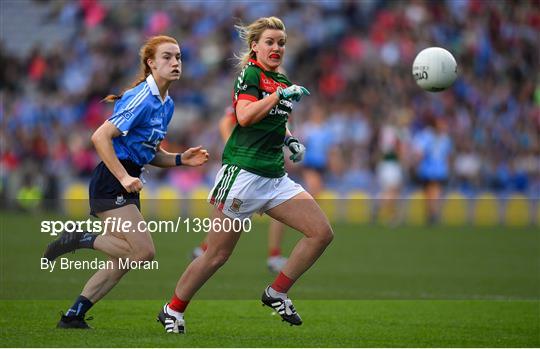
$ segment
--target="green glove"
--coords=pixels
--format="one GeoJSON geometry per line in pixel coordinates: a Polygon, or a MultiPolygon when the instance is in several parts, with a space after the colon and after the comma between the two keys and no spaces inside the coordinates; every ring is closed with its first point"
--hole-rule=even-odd
{"type": "Polygon", "coordinates": [[[286,137],[284,142],[287,147],[288,147],[292,154],[290,158],[294,163],[302,161],[305,154],[306,149],[304,145],[299,142],[297,138],[291,137],[286,137]]]}
{"type": "Polygon", "coordinates": [[[286,88],[278,88],[278,95],[280,100],[282,99],[293,100],[297,102],[301,99],[303,95],[310,95],[310,93],[305,87],[297,85],[292,85],[286,88]]]}

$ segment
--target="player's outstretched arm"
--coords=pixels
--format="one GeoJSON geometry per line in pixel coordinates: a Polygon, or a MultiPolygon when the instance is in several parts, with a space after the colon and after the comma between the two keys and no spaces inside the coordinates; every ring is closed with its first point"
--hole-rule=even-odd
{"type": "Polygon", "coordinates": [[[168,152],[159,146],[154,158],[150,163],[152,165],[163,168],[168,168],[182,165],[185,166],[199,166],[203,164],[208,161],[209,155],[208,151],[201,146],[190,148],[181,154],[168,152]]]}
{"type": "Polygon", "coordinates": [[[181,154],[181,159],[183,165],[195,167],[196,166],[200,166],[207,162],[209,158],[209,154],[207,150],[202,148],[202,146],[197,146],[199,147],[190,148],[181,154]]]}
{"type": "Polygon", "coordinates": [[[111,173],[116,177],[125,189],[129,192],[138,192],[143,188],[143,184],[138,177],[136,178],[129,175],[126,170],[120,162],[114,150],[112,139],[119,136],[120,132],[116,126],[109,121],[105,121],[94,133],[91,138],[91,139],[98,154],[111,173]]]}

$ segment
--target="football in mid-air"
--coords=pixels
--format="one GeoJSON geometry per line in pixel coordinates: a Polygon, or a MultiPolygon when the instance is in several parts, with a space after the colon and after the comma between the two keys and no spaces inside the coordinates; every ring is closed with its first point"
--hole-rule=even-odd
{"type": "Polygon", "coordinates": [[[457,77],[457,64],[452,54],[444,48],[436,47],[429,47],[419,52],[413,62],[412,73],[417,84],[424,90],[432,92],[437,92],[445,90],[453,84],[457,77]]]}

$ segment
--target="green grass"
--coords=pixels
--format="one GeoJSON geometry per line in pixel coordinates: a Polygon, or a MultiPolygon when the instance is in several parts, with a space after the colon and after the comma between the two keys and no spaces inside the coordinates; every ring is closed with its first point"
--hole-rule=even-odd
{"type": "Polygon", "coordinates": [[[53,329],[58,318],[57,311],[66,303],[59,301],[1,302],[0,306],[3,316],[0,322],[2,337],[2,346],[63,347],[201,347],[431,347],[538,347],[540,343],[539,337],[538,302],[526,301],[373,301],[348,300],[344,301],[297,301],[297,307],[306,321],[301,327],[291,327],[282,322],[267,308],[262,308],[257,301],[230,300],[193,302],[187,318],[187,331],[186,335],[165,334],[162,327],[155,321],[154,316],[162,304],[158,301],[106,301],[90,312],[96,319],[89,322],[95,329],[91,331],[65,330],[53,329]]]}
{"type": "MultiPolygon", "coordinates": [[[[533,228],[405,227],[392,229],[378,226],[358,226],[334,223],[335,240],[320,260],[292,289],[291,295],[306,324],[300,327],[289,327],[256,301],[263,289],[274,277],[265,268],[267,227],[265,223],[255,224],[253,231],[243,234],[232,258],[199,292],[186,313],[188,332],[186,336],[165,336],[154,318],[159,308],[171,295],[178,277],[189,262],[188,255],[203,235],[185,232],[153,234],[159,270],[130,272],[108,296],[89,312],[96,318],[91,323],[95,330],[88,332],[68,332],[54,329],[60,311],[69,307],[93,271],[41,271],[39,261],[45,245],[53,238],[39,231],[41,219],[56,219],[51,216],[0,213],[0,346],[87,346],[116,347],[147,346],[206,347],[210,346],[299,347],[321,346],[326,347],[392,347],[396,346],[445,347],[540,347],[540,233],[533,228]]],[[[93,251],[80,251],[67,257],[74,261],[100,256],[93,251]]],[[[299,233],[287,232],[284,251],[289,252],[299,237],[299,233]]]]}

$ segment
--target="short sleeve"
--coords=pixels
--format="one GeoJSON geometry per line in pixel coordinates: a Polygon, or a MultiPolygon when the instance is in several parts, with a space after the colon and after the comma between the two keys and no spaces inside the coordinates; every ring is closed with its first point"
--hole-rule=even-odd
{"type": "Polygon", "coordinates": [[[260,76],[257,69],[251,66],[247,66],[238,77],[237,82],[235,89],[237,97],[235,101],[245,99],[243,100],[257,101],[259,98],[259,82],[260,76]]]}
{"type": "Polygon", "coordinates": [[[123,136],[127,135],[130,129],[135,126],[143,113],[145,108],[145,101],[150,91],[147,85],[138,93],[134,93],[130,95],[122,97],[122,99],[116,103],[120,103],[119,107],[115,108],[115,112],[108,120],[119,129],[123,136]]]}

